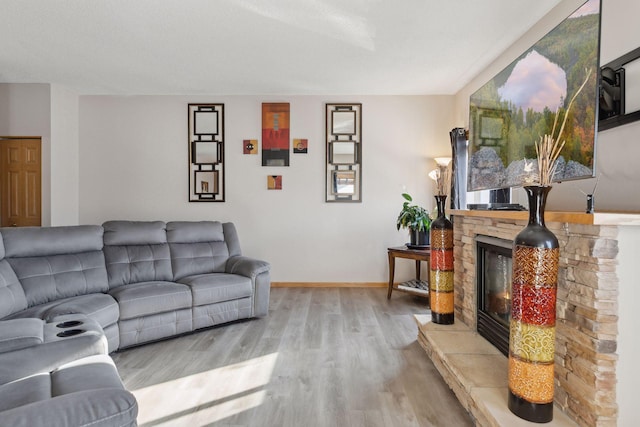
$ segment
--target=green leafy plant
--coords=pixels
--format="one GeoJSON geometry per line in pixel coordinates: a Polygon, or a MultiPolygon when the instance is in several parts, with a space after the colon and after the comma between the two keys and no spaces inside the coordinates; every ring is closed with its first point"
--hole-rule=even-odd
{"type": "Polygon", "coordinates": [[[409,194],[403,192],[402,196],[405,200],[402,209],[397,218],[397,231],[401,228],[406,228],[412,231],[427,232],[430,230],[431,219],[427,210],[420,206],[416,205],[409,205],[413,200],[409,194]]]}

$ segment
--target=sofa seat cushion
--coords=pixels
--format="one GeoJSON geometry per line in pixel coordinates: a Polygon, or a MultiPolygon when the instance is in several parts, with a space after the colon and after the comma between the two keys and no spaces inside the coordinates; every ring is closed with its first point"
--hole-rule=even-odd
{"type": "Polygon", "coordinates": [[[189,287],[183,284],[171,282],[159,281],[152,281],[133,284],[119,287],[110,291],[110,294],[117,300],[120,307],[120,320],[129,319],[186,308],[192,307],[192,296],[189,287]]]}
{"type": "Polygon", "coordinates": [[[17,318],[34,317],[49,321],[54,321],[58,317],[62,315],[73,314],[82,314],[91,319],[95,320],[103,328],[116,323],[119,318],[119,308],[117,303],[114,298],[107,294],[97,293],[68,298],[32,307],[23,311],[13,314],[8,318],[17,318]]]}
{"type": "Polygon", "coordinates": [[[251,279],[247,277],[233,274],[219,273],[211,273],[185,277],[179,281],[189,286],[193,296],[193,306],[198,306],[233,300],[252,296],[253,291],[251,279]]]}

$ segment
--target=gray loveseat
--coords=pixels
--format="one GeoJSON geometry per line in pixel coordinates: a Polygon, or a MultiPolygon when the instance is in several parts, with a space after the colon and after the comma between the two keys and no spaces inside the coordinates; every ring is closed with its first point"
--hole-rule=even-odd
{"type": "Polygon", "coordinates": [[[243,256],[235,226],[231,223],[213,222],[109,221],[100,226],[91,225],[60,227],[0,228],[0,425],[11,419],[13,425],[67,425],[116,426],[135,425],[137,410],[135,399],[123,386],[108,353],[117,350],[236,320],[264,316],[268,311],[270,283],[270,267],[268,263],[243,256]]]}

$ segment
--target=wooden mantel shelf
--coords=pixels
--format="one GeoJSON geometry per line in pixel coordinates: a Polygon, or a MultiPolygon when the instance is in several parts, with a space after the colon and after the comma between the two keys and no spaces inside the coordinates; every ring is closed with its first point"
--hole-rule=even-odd
{"type": "MultiPolygon", "coordinates": [[[[545,211],[545,222],[555,222],[579,224],[592,225],[631,225],[640,226],[640,213],[630,212],[597,212],[593,214],[589,214],[580,212],[545,211]]],[[[522,220],[526,221],[528,218],[528,212],[524,211],[507,211],[499,210],[495,211],[485,210],[450,210],[451,216],[460,216],[514,220],[522,220]]]]}

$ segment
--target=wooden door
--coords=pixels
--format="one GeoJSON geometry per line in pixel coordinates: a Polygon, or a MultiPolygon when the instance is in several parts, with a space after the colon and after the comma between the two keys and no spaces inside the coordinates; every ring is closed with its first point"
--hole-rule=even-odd
{"type": "Polygon", "coordinates": [[[41,226],[41,139],[18,139],[0,140],[0,225],[4,227],[9,226],[41,226]]]}

